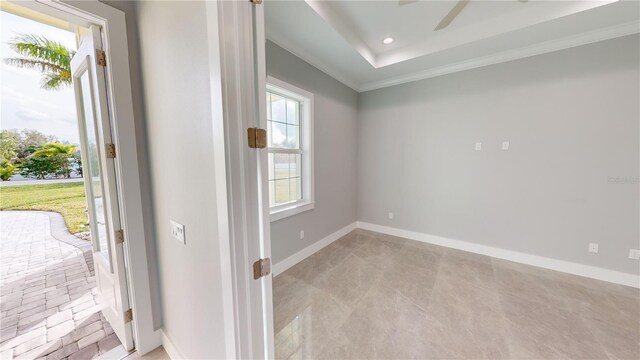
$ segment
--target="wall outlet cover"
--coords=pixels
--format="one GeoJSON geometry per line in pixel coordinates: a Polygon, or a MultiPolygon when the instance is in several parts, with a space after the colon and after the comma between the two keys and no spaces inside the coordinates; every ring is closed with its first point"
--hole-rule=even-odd
{"type": "Polygon", "coordinates": [[[304,230],[301,230],[300,233],[300,240],[304,239],[305,234],[304,230]]]}
{"type": "Polygon", "coordinates": [[[589,252],[594,253],[598,253],[599,249],[599,245],[596,243],[590,243],[589,246],[589,252]]]}
{"type": "Polygon", "coordinates": [[[172,220],[170,220],[171,232],[172,237],[173,237],[180,242],[184,244],[186,244],[185,235],[185,229],[184,225],[172,220]]]}
{"type": "Polygon", "coordinates": [[[477,142],[475,145],[475,151],[481,151],[482,147],[482,143],[481,142],[477,142]]]}
{"type": "Polygon", "coordinates": [[[503,141],[502,144],[502,150],[509,150],[510,144],[510,142],[508,141],[503,141]]]}
{"type": "Polygon", "coordinates": [[[635,260],[640,260],[640,249],[630,249],[629,254],[629,258],[635,260]]]}
{"type": "Polygon", "coordinates": [[[388,214],[388,218],[391,219],[395,218],[394,217],[394,213],[393,212],[389,212],[388,214]]]}

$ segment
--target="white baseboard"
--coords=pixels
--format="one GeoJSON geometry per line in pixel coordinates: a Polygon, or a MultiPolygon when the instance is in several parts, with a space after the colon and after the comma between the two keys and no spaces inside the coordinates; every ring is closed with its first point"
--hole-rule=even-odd
{"type": "Polygon", "coordinates": [[[162,335],[162,344],[168,356],[173,360],[187,359],[178,349],[175,345],[166,334],[164,331],[161,331],[162,335]]]}
{"type": "Polygon", "coordinates": [[[274,277],[280,274],[313,254],[352,231],[356,229],[356,223],[354,222],[316,242],[298,252],[273,265],[272,271],[274,277]]]}
{"type": "Polygon", "coordinates": [[[609,282],[633,287],[640,288],[640,276],[636,275],[602,268],[534,255],[479,244],[411,231],[363,222],[357,222],[357,227],[362,229],[423,242],[470,252],[538,267],[586,277],[609,282]]]}

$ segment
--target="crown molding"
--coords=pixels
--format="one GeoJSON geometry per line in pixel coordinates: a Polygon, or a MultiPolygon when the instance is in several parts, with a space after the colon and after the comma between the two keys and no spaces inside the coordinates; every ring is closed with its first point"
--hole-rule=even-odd
{"type": "Polygon", "coordinates": [[[355,91],[363,92],[388,87],[458,72],[482,67],[547,53],[620,37],[640,33],[640,21],[634,21],[617,25],[540,43],[529,46],[501,52],[491,55],[480,57],[451,64],[437,67],[406,75],[395,77],[389,79],[361,84],[355,91]]]}
{"type": "MultiPolygon", "coordinates": [[[[327,66],[318,61],[312,56],[302,51],[295,49],[295,47],[287,44],[283,41],[275,39],[272,35],[267,35],[267,39],[285,50],[301,59],[339,82],[357,92],[361,92],[360,88],[358,87],[356,83],[352,81],[332,70],[327,66]]],[[[274,37],[282,39],[283,37],[277,35],[274,37]]]]}
{"type": "Polygon", "coordinates": [[[629,35],[640,33],[640,20],[625,23],[553,40],[547,41],[532,45],[472,59],[420,71],[379,81],[368,82],[360,84],[340,74],[311,56],[281,41],[283,37],[275,36],[278,40],[271,36],[267,36],[269,40],[343,84],[359,93],[378,89],[412,82],[501,63],[589,44],[629,35]]]}

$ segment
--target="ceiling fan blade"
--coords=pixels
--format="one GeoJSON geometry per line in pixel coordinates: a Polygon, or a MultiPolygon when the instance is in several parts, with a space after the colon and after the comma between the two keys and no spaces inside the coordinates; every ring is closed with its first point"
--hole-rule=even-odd
{"type": "Polygon", "coordinates": [[[447,27],[460,13],[468,4],[470,0],[459,0],[449,13],[446,15],[436,27],[434,31],[440,30],[447,27]]]}

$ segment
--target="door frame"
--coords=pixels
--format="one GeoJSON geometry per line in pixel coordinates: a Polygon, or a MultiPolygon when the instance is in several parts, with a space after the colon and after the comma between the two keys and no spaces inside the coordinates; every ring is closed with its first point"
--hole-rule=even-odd
{"type": "Polygon", "coordinates": [[[249,149],[246,129],[253,127],[266,128],[266,81],[264,9],[261,1],[220,1],[207,3],[208,24],[218,24],[218,35],[209,33],[209,51],[219,51],[220,67],[211,70],[211,84],[221,84],[222,115],[214,128],[224,130],[224,152],[226,167],[226,203],[228,215],[228,234],[231,265],[228,285],[232,290],[231,306],[225,309],[225,313],[233,315],[234,328],[228,328],[227,336],[232,333],[235,352],[226,357],[242,359],[274,358],[273,312],[272,295],[272,274],[254,281],[252,269],[253,262],[261,258],[271,258],[271,251],[268,186],[267,181],[267,149],[249,149]]]}
{"type": "Polygon", "coordinates": [[[115,163],[117,176],[118,200],[120,211],[121,224],[126,236],[124,247],[128,295],[133,314],[133,335],[136,352],[142,355],[162,345],[161,331],[154,329],[148,261],[147,236],[143,219],[144,210],[142,201],[136,133],[134,118],[125,14],[121,11],[96,0],[82,1],[58,0],[6,0],[19,6],[33,10],[85,27],[93,24],[101,26],[104,40],[103,48],[106,54],[107,68],[106,66],[107,94],[113,141],[117,154],[122,154],[115,163]]]}

